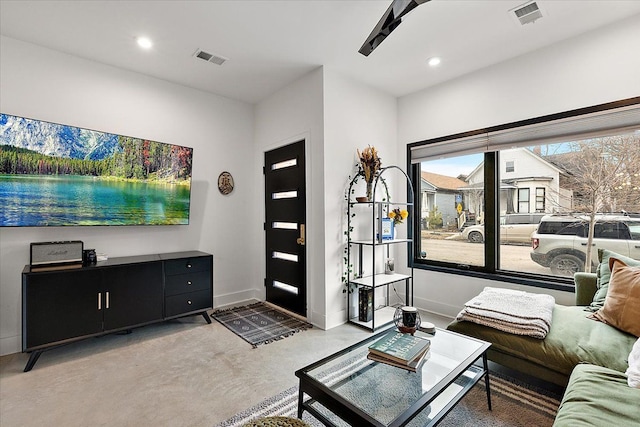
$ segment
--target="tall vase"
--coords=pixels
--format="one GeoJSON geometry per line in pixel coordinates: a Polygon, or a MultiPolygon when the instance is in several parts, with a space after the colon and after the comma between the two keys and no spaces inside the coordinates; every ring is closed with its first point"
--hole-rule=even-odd
{"type": "Polygon", "coordinates": [[[372,182],[366,182],[366,196],[368,201],[372,201],[372,182]]]}

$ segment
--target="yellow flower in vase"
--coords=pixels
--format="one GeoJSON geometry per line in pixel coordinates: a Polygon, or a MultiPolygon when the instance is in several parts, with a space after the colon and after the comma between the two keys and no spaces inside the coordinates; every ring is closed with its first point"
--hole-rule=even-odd
{"type": "Polygon", "coordinates": [[[408,211],[404,209],[395,208],[389,212],[388,217],[393,220],[394,224],[394,225],[399,224],[404,222],[402,221],[408,217],[408,211]]]}

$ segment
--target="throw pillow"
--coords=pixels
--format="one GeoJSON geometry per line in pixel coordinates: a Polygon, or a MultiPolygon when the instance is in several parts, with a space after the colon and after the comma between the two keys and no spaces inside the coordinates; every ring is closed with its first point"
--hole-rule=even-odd
{"type": "Polygon", "coordinates": [[[608,292],[603,307],[591,315],[591,317],[638,337],[640,337],[640,267],[629,266],[620,260],[612,257],[609,259],[611,273],[608,292]]]}
{"type": "Polygon", "coordinates": [[[628,383],[630,387],[639,388],[640,390],[640,337],[635,343],[630,353],[628,362],[629,366],[625,373],[628,378],[628,383]]]}
{"type": "Polygon", "coordinates": [[[592,303],[586,307],[586,310],[594,312],[603,307],[609,286],[611,274],[609,263],[610,258],[613,257],[622,261],[629,266],[640,266],[640,261],[627,257],[605,249],[598,249],[598,258],[600,263],[596,270],[597,278],[597,290],[594,296],[592,303]]]}

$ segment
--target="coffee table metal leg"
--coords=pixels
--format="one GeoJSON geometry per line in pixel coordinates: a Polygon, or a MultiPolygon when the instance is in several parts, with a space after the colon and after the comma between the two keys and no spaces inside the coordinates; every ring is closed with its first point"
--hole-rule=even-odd
{"type": "Polygon", "coordinates": [[[487,398],[488,406],[488,410],[492,410],[490,391],[489,371],[488,367],[487,354],[486,351],[483,355],[483,362],[485,373],[485,382],[487,398]]]}
{"type": "Polygon", "coordinates": [[[303,392],[300,386],[299,391],[298,408],[297,415],[298,419],[302,419],[303,405],[303,392]]]}

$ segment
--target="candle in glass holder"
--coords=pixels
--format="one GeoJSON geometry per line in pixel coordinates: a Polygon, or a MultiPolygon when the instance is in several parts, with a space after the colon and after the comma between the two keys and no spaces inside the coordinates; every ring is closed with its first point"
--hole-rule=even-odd
{"type": "Polygon", "coordinates": [[[417,313],[417,309],[414,307],[406,306],[402,308],[402,320],[403,326],[410,328],[416,327],[417,313]]]}

